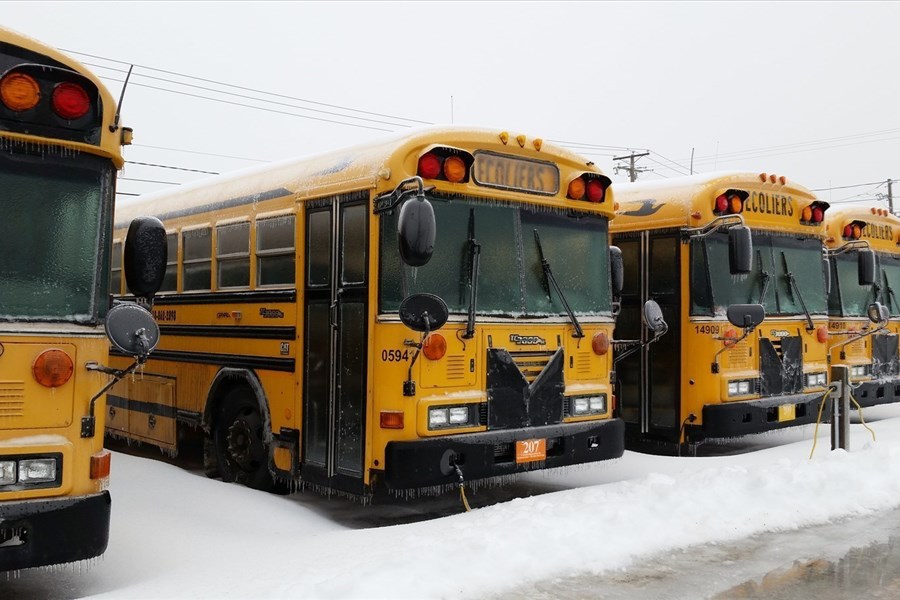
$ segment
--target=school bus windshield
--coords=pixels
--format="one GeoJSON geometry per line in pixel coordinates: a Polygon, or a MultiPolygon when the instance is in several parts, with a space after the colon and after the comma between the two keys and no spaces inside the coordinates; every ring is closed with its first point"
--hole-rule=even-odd
{"type": "Polygon", "coordinates": [[[106,253],[100,251],[101,222],[104,218],[102,196],[112,184],[112,168],[98,160],[45,157],[3,162],[0,166],[0,196],[6,213],[30,217],[0,220],[0,271],[4,280],[0,290],[0,320],[14,319],[89,322],[98,317],[98,284],[107,278],[106,253]],[[48,168],[48,161],[58,163],[48,168]]]}
{"type": "Polygon", "coordinates": [[[580,315],[610,314],[608,239],[608,223],[605,218],[584,214],[567,214],[542,210],[536,207],[488,204],[484,202],[431,197],[439,229],[433,255],[425,266],[413,268],[401,264],[396,241],[396,215],[383,215],[381,233],[381,312],[394,312],[407,294],[422,292],[437,294],[446,301],[451,313],[467,313],[469,305],[473,243],[480,245],[480,266],[477,284],[477,313],[484,315],[509,316],[554,316],[566,314],[561,299],[550,287],[544,275],[534,231],[538,232],[543,254],[573,311],[580,315]]]}
{"type": "Polygon", "coordinates": [[[858,260],[856,252],[835,256],[837,279],[832,288],[829,298],[829,312],[835,316],[865,317],[867,313],[867,308],[875,299],[876,291],[872,285],[863,286],[859,285],[858,260]]]}
{"type": "Polygon", "coordinates": [[[882,270],[882,280],[880,283],[884,286],[882,290],[882,302],[889,307],[890,314],[894,316],[900,315],[900,279],[900,257],[891,255],[892,256],[879,256],[882,270]]]}
{"type": "Polygon", "coordinates": [[[729,266],[728,239],[726,233],[718,233],[705,238],[691,240],[691,270],[692,314],[699,315],[722,314],[730,304],[763,303],[767,315],[795,315],[804,313],[803,305],[812,314],[825,314],[826,302],[821,241],[815,238],[795,237],[755,231],[753,235],[754,258],[752,271],[744,275],[731,275],[729,266]],[[789,281],[788,272],[793,275],[796,286],[789,281]]]}

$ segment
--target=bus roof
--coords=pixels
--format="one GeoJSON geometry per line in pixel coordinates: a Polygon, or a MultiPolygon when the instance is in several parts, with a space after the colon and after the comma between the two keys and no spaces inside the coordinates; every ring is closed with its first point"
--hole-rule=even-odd
{"type": "Polygon", "coordinates": [[[802,209],[818,199],[805,187],[774,175],[745,172],[715,172],[648,182],[616,184],[616,198],[619,207],[611,226],[614,231],[704,226],[717,216],[713,212],[715,197],[729,190],[739,190],[747,193],[744,211],[745,219],[752,220],[749,224],[772,229],[795,230],[802,209]]]}
{"type": "MultiPolygon", "coordinates": [[[[565,196],[567,181],[585,172],[603,174],[593,163],[565,149],[546,143],[538,143],[539,151],[531,137],[522,148],[517,142],[514,135],[510,134],[507,143],[501,142],[501,130],[454,127],[423,127],[409,130],[392,137],[316,155],[288,159],[235,171],[229,174],[207,178],[173,189],[145,195],[135,199],[120,200],[116,209],[116,223],[124,223],[141,214],[174,215],[190,208],[215,205],[229,198],[231,205],[293,195],[299,200],[357,189],[373,189],[379,192],[392,190],[404,179],[416,173],[418,157],[431,147],[445,146],[469,150],[478,149],[491,150],[537,160],[552,161],[560,167],[560,192],[555,197],[535,196],[533,202],[560,207],[559,198],[565,196]]],[[[522,199],[522,194],[491,188],[484,191],[497,199],[522,199]]],[[[612,216],[613,201],[610,194],[603,204],[578,203],[612,216]]]]}

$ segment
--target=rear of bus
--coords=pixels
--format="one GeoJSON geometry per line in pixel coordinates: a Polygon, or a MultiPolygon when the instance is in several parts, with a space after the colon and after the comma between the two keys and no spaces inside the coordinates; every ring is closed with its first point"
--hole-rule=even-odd
{"type": "Polygon", "coordinates": [[[816,199],[808,190],[775,175],[738,173],[695,176],[657,183],[616,186],[620,208],[613,223],[614,243],[623,250],[626,283],[617,338],[630,338],[637,334],[637,307],[648,298],[660,303],[669,326],[669,338],[617,364],[621,411],[633,443],[674,444],[740,436],[813,422],[827,383],[827,311],[823,255],[824,215],[828,205],[816,199]],[[749,226],[753,243],[742,250],[730,230],[749,226]]]}
{"type": "Polygon", "coordinates": [[[107,361],[109,344],[102,324],[108,308],[107,283],[116,169],[122,165],[120,150],[121,128],[111,132],[116,106],[107,91],[77,63],[31,39],[0,29],[0,193],[5,211],[0,223],[0,350],[0,571],[87,559],[101,554],[107,546],[111,500],[106,488],[109,460],[101,434],[82,438],[82,418],[89,414],[91,397],[101,388],[106,379],[88,371],[87,364],[107,361]]]}
{"type": "Polygon", "coordinates": [[[830,258],[832,282],[829,297],[830,356],[832,365],[846,365],[854,397],[861,407],[897,402],[900,398],[900,358],[898,354],[898,331],[900,327],[900,303],[897,296],[900,291],[900,218],[890,214],[887,209],[857,207],[838,210],[827,217],[827,243],[830,258]],[[864,276],[862,254],[868,251],[875,253],[874,281],[864,276]],[[877,302],[888,308],[889,322],[880,323],[869,316],[872,305],[877,302]]]}

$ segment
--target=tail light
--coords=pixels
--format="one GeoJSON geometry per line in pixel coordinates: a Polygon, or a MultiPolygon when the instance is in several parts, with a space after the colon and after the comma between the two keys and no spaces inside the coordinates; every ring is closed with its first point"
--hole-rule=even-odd
{"type": "Polygon", "coordinates": [[[51,388],[59,387],[68,382],[73,373],[73,361],[64,351],[57,349],[48,349],[39,354],[35,360],[32,367],[33,375],[34,379],[41,385],[51,388]]]}
{"type": "Polygon", "coordinates": [[[815,201],[801,211],[801,223],[808,224],[812,224],[816,225],[822,223],[824,219],[825,212],[830,205],[828,203],[821,201],[815,201]]]}
{"type": "Polygon", "coordinates": [[[55,113],[64,119],[71,120],[77,119],[85,115],[89,110],[91,105],[89,96],[83,88],[77,84],[64,82],[59,84],[54,88],[52,96],[52,106],[55,113]]]}
{"type": "Polygon", "coordinates": [[[744,209],[744,203],[749,194],[736,190],[729,190],[717,196],[714,202],[714,207],[713,211],[716,215],[737,214],[741,214],[744,209]]]}
{"type": "Polygon", "coordinates": [[[40,88],[36,80],[32,77],[22,73],[14,72],[6,75],[0,82],[0,99],[6,107],[15,112],[20,112],[28,110],[35,107],[38,103],[41,97],[40,88]]]}
{"type": "Polygon", "coordinates": [[[445,147],[435,147],[424,154],[418,159],[417,174],[424,179],[443,180],[452,183],[463,183],[468,181],[471,168],[475,158],[470,154],[461,150],[445,147]]]}
{"type": "Polygon", "coordinates": [[[858,240],[861,236],[863,231],[867,225],[866,222],[859,220],[855,220],[845,225],[842,234],[843,238],[847,240],[858,240]]]}
{"type": "Polygon", "coordinates": [[[605,201],[606,197],[606,192],[612,182],[605,176],[595,173],[584,173],[569,182],[567,190],[567,198],[573,200],[586,200],[593,203],[601,203],[605,201]]]}

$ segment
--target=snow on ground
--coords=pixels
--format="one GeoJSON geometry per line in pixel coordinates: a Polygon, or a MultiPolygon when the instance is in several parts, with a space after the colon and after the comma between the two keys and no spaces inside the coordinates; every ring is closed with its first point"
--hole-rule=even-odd
{"type": "MultiPolygon", "coordinates": [[[[521,591],[530,582],[617,570],[657,553],[736,540],[765,531],[787,531],[855,516],[868,516],[900,506],[900,407],[880,407],[866,411],[877,438],[875,443],[859,423],[851,427],[851,452],[830,452],[828,425],[821,428],[815,458],[810,462],[812,426],[742,440],[742,454],[697,458],[658,457],[629,452],[618,461],[579,468],[529,474],[509,490],[539,495],[515,498],[464,513],[452,495],[438,503],[438,516],[459,509],[459,513],[418,522],[417,511],[429,502],[368,507],[307,493],[284,497],[266,494],[208,479],[177,466],[120,453],[113,456],[113,513],[111,541],[104,559],[80,573],[28,571],[0,583],[0,598],[6,588],[16,597],[181,598],[473,598],[515,588],[521,591]]],[[[477,506],[498,497],[493,491],[481,490],[469,495],[477,506]]]]}

